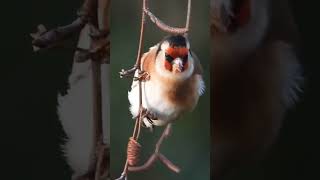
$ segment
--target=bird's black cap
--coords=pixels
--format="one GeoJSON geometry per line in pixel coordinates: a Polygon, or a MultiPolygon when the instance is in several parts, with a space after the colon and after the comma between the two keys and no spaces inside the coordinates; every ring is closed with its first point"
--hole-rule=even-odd
{"type": "Polygon", "coordinates": [[[186,47],[187,45],[186,38],[182,35],[170,35],[166,37],[160,42],[160,43],[158,47],[158,49],[156,53],[157,55],[160,50],[160,48],[163,42],[167,41],[171,47],[186,47]]]}
{"type": "Polygon", "coordinates": [[[170,46],[175,47],[186,47],[186,38],[182,35],[173,35],[166,37],[164,40],[169,42],[170,46]]]}

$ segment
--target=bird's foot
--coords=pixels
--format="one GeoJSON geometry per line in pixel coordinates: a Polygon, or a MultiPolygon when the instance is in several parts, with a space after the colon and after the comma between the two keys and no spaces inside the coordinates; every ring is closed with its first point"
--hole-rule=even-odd
{"type": "Polygon", "coordinates": [[[149,128],[152,133],[154,128],[154,127],[153,123],[154,124],[153,120],[157,120],[158,119],[156,115],[156,114],[151,111],[146,109],[147,108],[142,108],[139,114],[132,119],[136,119],[139,118],[140,114],[141,116],[141,120],[146,119],[150,124],[149,126],[145,124],[146,123],[142,121],[142,122],[141,126],[147,128],[149,128]]]}
{"type": "Polygon", "coordinates": [[[147,110],[146,115],[146,117],[153,120],[157,120],[158,119],[155,113],[151,111],[147,110]]]}
{"type": "Polygon", "coordinates": [[[146,110],[148,109],[142,107],[142,109],[141,109],[139,114],[138,115],[133,117],[133,119],[136,119],[140,117],[141,114],[141,119],[146,118],[153,119],[151,120],[156,120],[158,119],[156,115],[156,114],[149,110],[146,110]]]}
{"type": "Polygon", "coordinates": [[[151,121],[152,120],[157,120],[158,119],[156,114],[153,112],[145,108],[142,108],[141,112],[141,116],[142,120],[144,118],[146,118],[151,121]]]}
{"type": "Polygon", "coordinates": [[[150,74],[148,72],[144,71],[140,71],[137,77],[134,77],[134,81],[146,81],[150,80],[150,74]]]}
{"type": "Polygon", "coordinates": [[[152,126],[148,126],[149,129],[152,134],[154,131],[154,126],[155,128],[153,120],[157,120],[158,119],[156,115],[156,114],[151,111],[147,110],[146,113],[145,117],[147,120],[151,125],[152,126]]]}

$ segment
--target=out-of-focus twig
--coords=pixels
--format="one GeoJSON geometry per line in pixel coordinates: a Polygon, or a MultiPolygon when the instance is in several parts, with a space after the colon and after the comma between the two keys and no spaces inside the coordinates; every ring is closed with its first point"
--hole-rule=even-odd
{"type": "Polygon", "coordinates": [[[107,166],[109,166],[109,147],[103,142],[102,113],[102,109],[101,74],[101,64],[103,63],[110,64],[110,25],[109,21],[110,11],[110,0],[85,0],[78,14],[78,18],[68,25],[55,28],[51,30],[47,30],[44,25],[39,25],[37,33],[32,33],[30,34],[33,39],[32,43],[34,51],[48,49],[59,46],[72,37],[78,35],[87,24],[90,26],[90,30],[91,44],[90,49],[85,49],[75,48],[76,50],[74,57],[74,61],[80,63],[88,60],[92,60],[93,102],[93,122],[94,126],[93,142],[95,142],[92,148],[91,159],[90,166],[87,173],[77,178],[77,180],[105,180],[110,178],[109,170],[107,166]]]}

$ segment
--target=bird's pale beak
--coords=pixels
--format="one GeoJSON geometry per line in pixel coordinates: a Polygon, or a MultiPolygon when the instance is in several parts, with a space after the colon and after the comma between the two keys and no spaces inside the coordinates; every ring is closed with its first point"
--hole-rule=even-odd
{"type": "Polygon", "coordinates": [[[172,69],[173,67],[173,72],[178,73],[180,73],[184,71],[184,68],[182,60],[179,58],[178,58],[173,61],[172,69]]]}

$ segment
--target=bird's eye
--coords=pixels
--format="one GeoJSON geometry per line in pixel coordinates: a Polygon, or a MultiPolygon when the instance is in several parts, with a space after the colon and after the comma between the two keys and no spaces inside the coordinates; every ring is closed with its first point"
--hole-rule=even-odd
{"type": "Polygon", "coordinates": [[[165,57],[167,61],[171,62],[175,59],[173,57],[168,54],[165,54],[165,57]]]}

